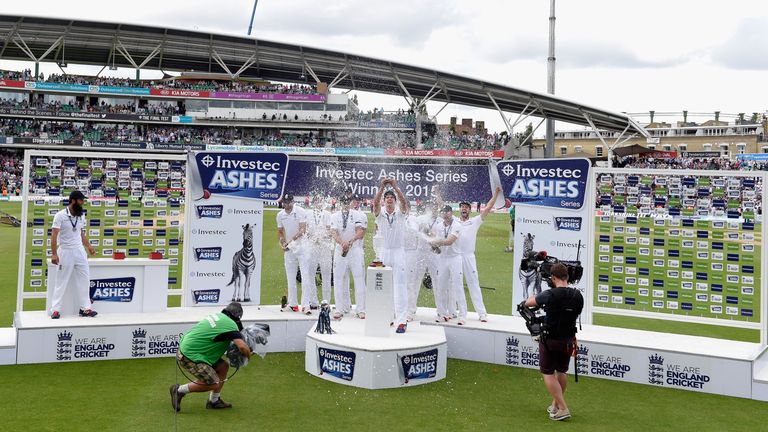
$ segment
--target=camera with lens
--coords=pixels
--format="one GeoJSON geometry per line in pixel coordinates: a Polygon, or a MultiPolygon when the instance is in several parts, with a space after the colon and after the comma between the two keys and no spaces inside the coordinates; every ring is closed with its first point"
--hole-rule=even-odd
{"type": "Polygon", "coordinates": [[[583,267],[580,260],[561,260],[555,257],[548,255],[546,251],[530,251],[521,259],[520,269],[525,272],[534,271],[538,272],[542,280],[546,281],[548,286],[553,287],[551,279],[551,270],[552,266],[558,263],[563,264],[566,268],[568,272],[568,283],[569,285],[578,283],[583,275],[583,267]]]}
{"type": "Polygon", "coordinates": [[[534,341],[539,341],[542,335],[546,334],[546,323],[543,317],[538,315],[537,312],[540,308],[530,308],[525,305],[526,301],[525,300],[517,305],[517,311],[524,320],[526,324],[526,326],[534,341]]]}

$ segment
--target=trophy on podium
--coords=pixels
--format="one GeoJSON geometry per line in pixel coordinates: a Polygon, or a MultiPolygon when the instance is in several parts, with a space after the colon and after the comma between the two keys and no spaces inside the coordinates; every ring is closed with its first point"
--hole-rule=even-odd
{"type": "Polygon", "coordinates": [[[382,251],[384,244],[384,238],[378,229],[372,239],[373,244],[373,248],[375,253],[375,257],[369,266],[374,267],[383,267],[384,265],[382,259],[382,251]]]}

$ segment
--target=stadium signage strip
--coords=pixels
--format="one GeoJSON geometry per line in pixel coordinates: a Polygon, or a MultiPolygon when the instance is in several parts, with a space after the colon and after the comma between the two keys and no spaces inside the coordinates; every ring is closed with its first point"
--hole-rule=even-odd
{"type": "Polygon", "coordinates": [[[290,101],[323,103],[327,101],[327,96],[322,94],[294,94],[272,93],[224,92],[177,89],[161,89],[134,87],[122,87],[42,82],[7,80],[0,80],[0,87],[13,88],[24,88],[30,90],[44,90],[83,93],[117,95],[131,95],[142,96],[151,95],[165,97],[224,99],[271,101],[290,101]]]}
{"type": "Polygon", "coordinates": [[[419,150],[414,149],[372,148],[367,147],[359,148],[300,147],[280,146],[266,146],[208,145],[206,150],[213,151],[235,151],[276,152],[294,154],[350,156],[392,156],[420,158],[425,157],[481,158],[503,158],[503,151],[475,150],[453,150],[441,149],[419,150]]]}

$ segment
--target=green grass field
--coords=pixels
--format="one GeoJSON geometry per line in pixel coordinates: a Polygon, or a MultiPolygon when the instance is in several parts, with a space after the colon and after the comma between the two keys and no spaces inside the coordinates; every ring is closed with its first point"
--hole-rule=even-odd
{"type": "MultiPolygon", "coordinates": [[[[223,428],[262,430],[335,430],[351,428],[364,431],[406,431],[417,430],[494,431],[521,428],[536,430],[553,427],[582,431],[640,431],[673,429],[681,431],[761,430],[768,421],[764,403],[748,400],[583,377],[578,384],[570,383],[568,398],[574,417],[565,424],[556,425],[546,418],[545,409],[549,401],[540,375],[533,370],[449,359],[447,379],[436,383],[404,389],[370,391],[343,386],[315,378],[304,372],[303,353],[268,354],[264,360],[256,359],[228,383],[222,396],[235,407],[228,411],[204,410],[204,395],[191,395],[183,400],[183,411],[175,416],[169,405],[168,386],[181,379],[172,359],[152,359],[12,366],[0,366],[0,379],[12,390],[3,401],[3,430],[205,431],[223,428]]],[[[511,303],[512,254],[502,252],[507,240],[506,216],[493,215],[480,231],[482,250],[478,251],[482,285],[496,290],[483,290],[490,313],[510,313],[511,303]]],[[[15,305],[19,229],[0,225],[0,256],[9,257],[0,266],[0,325],[10,325],[15,305]]],[[[747,340],[757,339],[755,331],[609,316],[595,316],[597,324],[747,340]]],[[[280,252],[273,237],[274,213],[268,212],[265,221],[264,268],[277,270],[263,272],[262,289],[264,303],[278,302],[286,283],[280,252]]],[[[20,205],[0,202],[0,210],[19,215],[20,205]]],[[[431,305],[431,293],[424,292],[419,304],[431,305]]]]}
{"type": "Polygon", "coordinates": [[[500,431],[505,430],[640,431],[764,431],[768,413],[762,402],[583,377],[577,384],[571,382],[567,394],[573,417],[566,423],[556,424],[548,419],[545,409],[549,402],[540,374],[533,370],[454,360],[448,361],[448,377],[440,382],[411,388],[374,391],[352,388],[318,379],[304,372],[304,354],[268,354],[264,360],[257,359],[239,372],[225,388],[221,396],[234,405],[232,410],[212,411],[204,409],[204,396],[198,393],[184,398],[181,412],[175,416],[169,404],[168,387],[177,380],[173,359],[151,359],[0,367],[0,379],[13,391],[3,401],[3,430],[12,431],[211,431],[215,430],[298,431],[500,431]]]}

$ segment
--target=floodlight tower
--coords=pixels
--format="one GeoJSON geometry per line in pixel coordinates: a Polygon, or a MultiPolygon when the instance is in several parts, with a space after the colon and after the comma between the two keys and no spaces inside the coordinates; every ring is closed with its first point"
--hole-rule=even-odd
{"type": "Polygon", "coordinates": [[[256,10],[258,4],[258,0],[254,0],[254,3],[251,16],[249,25],[247,33],[248,37],[249,36],[251,35],[252,27],[256,10]]]}
{"type": "MultiPolygon", "coordinates": [[[[556,20],[555,13],[555,0],[550,0],[549,33],[549,44],[547,64],[547,94],[555,94],[555,24],[556,20]]],[[[546,142],[544,152],[544,158],[550,158],[554,157],[554,120],[550,118],[546,118],[546,142]]]]}

